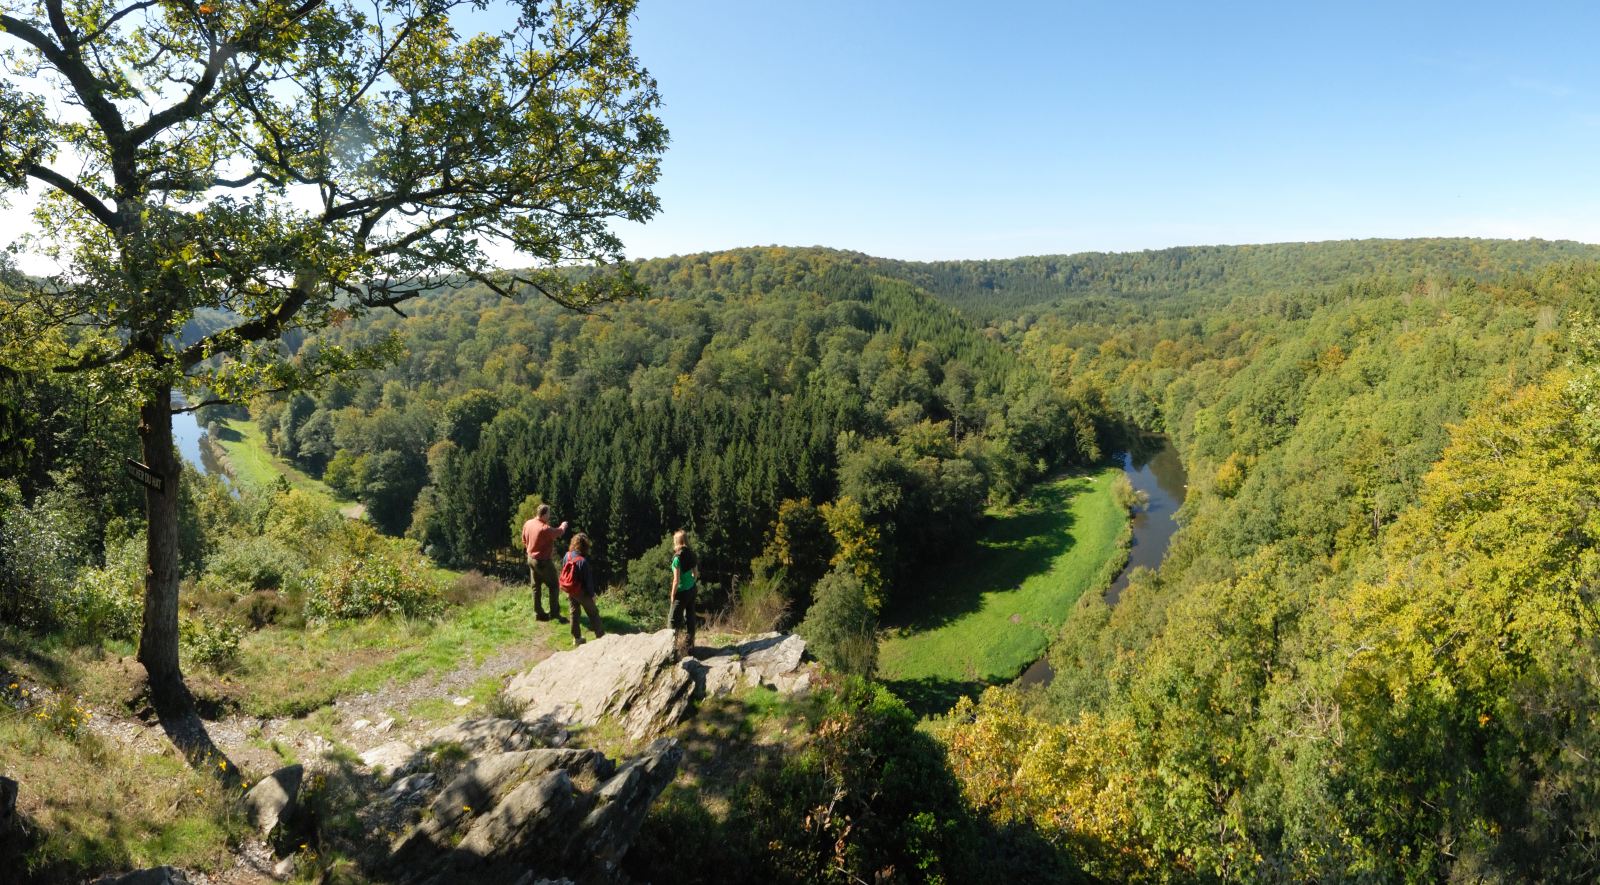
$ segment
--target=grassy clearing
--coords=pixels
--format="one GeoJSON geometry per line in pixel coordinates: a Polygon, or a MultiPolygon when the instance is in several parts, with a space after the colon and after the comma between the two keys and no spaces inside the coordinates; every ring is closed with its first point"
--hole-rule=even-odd
{"type": "Polygon", "coordinates": [[[37,836],[7,871],[29,882],[81,881],[81,871],[142,868],[164,863],[204,871],[217,871],[233,865],[231,848],[249,828],[233,801],[238,793],[222,787],[216,779],[193,770],[174,753],[140,754],[124,751],[92,734],[61,730],[60,724],[38,720],[35,713],[8,707],[0,711],[0,769],[21,784],[18,807],[37,836]]]}
{"type": "Polygon", "coordinates": [[[267,449],[263,432],[254,420],[229,419],[221,422],[222,430],[215,442],[222,450],[224,467],[234,482],[242,486],[261,490],[275,488],[281,477],[292,487],[312,495],[348,516],[358,517],[360,506],[341,499],[329,486],[279,459],[267,449]]]}
{"type": "MultiPolygon", "coordinates": [[[[536,621],[530,595],[525,588],[513,586],[486,600],[452,611],[443,621],[429,622],[380,619],[324,625],[303,630],[269,628],[248,636],[241,645],[239,671],[232,676],[235,693],[246,713],[266,717],[302,715],[332,702],[339,695],[375,690],[390,681],[401,682],[446,672],[468,663],[477,665],[502,646],[537,639],[553,650],[571,645],[567,625],[536,621]]],[[[602,612],[608,632],[632,630],[631,623],[611,612],[602,612]]],[[[472,695],[482,701],[494,695],[491,686],[474,685],[472,695]]]]}
{"type": "Polygon", "coordinates": [[[915,708],[932,710],[952,695],[979,685],[1013,679],[1042,653],[1082,592],[1108,584],[1126,556],[1128,517],[1112,496],[1112,482],[1122,471],[1112,467],[1093,474],[1072,476],[1039,485],[1020,505],[992,513],[978,551],[942,573],[931,575],[902,607],[885,617],[891,631],[880,644],[879,673],[915,708]]]}

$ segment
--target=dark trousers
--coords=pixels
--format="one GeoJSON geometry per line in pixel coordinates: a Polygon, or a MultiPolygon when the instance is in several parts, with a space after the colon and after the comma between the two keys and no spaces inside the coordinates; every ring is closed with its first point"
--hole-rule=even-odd
{"type": "Polygon", "coordinates": [[[548,559],[538,560],[530,558],[528,564],[536,615],[541,620],[547,619],[541,593],[541,585],[548,588],[550,616],[558,620],[562,617],[558,591],[559,576],[554,562],[548,559]]]}
{"type": "Polygon", "coordinates": [[[687,643],[692,647],[694,643],[697,623],[696,610],[696,589],[687,590],[679,589],[675,593],[670,615],[670,625],[675,632],[681,629],[686,630],[687,643]]]}
{"type": "Polygon", "coordinates": [[[580,617],[580,606],[583,613],[587,613],[591,630],[597,638],[603,636],[605,632],[597,609],[594,596],[587,592],[569,596],[571,611],[570,620],[572,636],[576,639],[581,638],[580,617]]]}

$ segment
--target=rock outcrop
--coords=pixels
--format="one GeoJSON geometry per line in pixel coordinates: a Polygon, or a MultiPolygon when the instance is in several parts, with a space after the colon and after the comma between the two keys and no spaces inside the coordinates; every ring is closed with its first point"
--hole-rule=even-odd
{"type": "MultiPolygon", "coordinates": [[[[804,664],[805,642],[796,636],[771,633],[678,659],[670,630],[651,634],[611,635],[550,657],[510,680],[505,695],[524,706],[520,719],[482,718],[455,722],[408,740],[393,739],[361,753],[361,762],[378,780],[373,800],[360,813],[368,833],[400,832],[392,842],[370,843],[360,864],[381,880],[432,885],[459,882],[612,882],[621,880],[620,865],[654,801],[676,775],[684,753],[675,740],[660,735],[690,715],[695,699],[727,694],[749,685],[766,685],[787,693],[806,690],[812,671],[804,664]],[[616,722],[633,742],[653,741],[633,757],[617,762],[595,749],[565,748],[574,733],[608,720],[616,722]]],[[[256,784],[245,799],[253,818],[266,834],[292,816],[302,771],[291,766],[256,784]]],[[[387,730],[363,722],[360,731],[380,734],[387,730]]]]}
{"type": "Polygon", "coordinates": [[[300,765],[289,765],[256,782],[242,797],[242,802],[251,821],[263,836],[270,839],[276,830],[291,819],[295,810],[305,768],[300,765]]]}
{"type": "Polygon", "coordinates": [[[742,685],[764,685],[787,694],[806,691],[810,685],[811,672],[802,666],[806,646],[803,639],[793,634],[769,633],[752,637],[735,645],[703,650],[695,658],[682,660],[681,665],[696,683],[696,697],[716,696],[731,693],[742,685]]]}
{"type": "Polygon", "coordinates": [[[633,740],[645,740],[680,722],[687,714],[695,686],[688,672],[677,665],[670,629],[651,634],[610,634],[572,650],[549,657],[529,671],[512,678],[505,692],[508,697],[525,705],[521,719],[538,727],[549,727],[554,724],[592,726],[607,718],[614,719],[633,740]]]}
{"type": "Polygon", "coordinates": [[[675,776],[683,753],[675,740],[660,738],[620,768],[596,750],[540,749],[500,753],[471,761],[433,800],[424,819],[399,839],[388,864],[396,880],[441,885],[448,882],[510,882],[560,876],[579,881],[615,881],[619,864],[655,798],[675,776]]]}
{"type": "Polygon", "coordinates": [[[592,726],[609,717],[619,723],[630,738],[641,741],[660,734],[688,717],[693,699],[730,693],[743,685],[766,685],[789,694],[809,688],[810,671],[803,666],[805,640],[792,634],[766,633],[730,646],[700,650],[694,658],[677,659],[669,629],[650,634],[608,635],[571,651],[551,656],[529,671],[513,678],[505,691],[510,698],[525,705],[522,719],[537,729],[548,730],[563,726],[592,726]]]}

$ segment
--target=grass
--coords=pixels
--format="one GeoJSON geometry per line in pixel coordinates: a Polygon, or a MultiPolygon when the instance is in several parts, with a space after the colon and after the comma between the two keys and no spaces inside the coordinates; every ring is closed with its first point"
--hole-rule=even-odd
{"type": "MultiPolygon", "coordinates": [[[[241,646],[239,671],[232,677],[245,712],[264,717],[302,715],[332,702],[337,696],[374,690],[391,681],[402,682],[455,669],[465,663],[479,664],[501,646],[538,637],[552,650],[571,645],[567,625],[535,620],[531,597],[525,588],[513,586],[490,598],[456,610],[439,622],[381,619],[337,623],[303,629],[268,628],[247,637],[241,646]]],[[[612,612],[604,612],[607,630],[627,631],[632,625],[612,612]]],[[[493,688],[486,682],[474,686],[470,694],[482,704],[493,696],[493,688]]]]}
{"type": "Polygon", "coordinates": [[[923,712],[942,712],[938,705],[980,685],[1012,680],[1043,653],[1081,593],[1108,585],[1126,555],[1128,517],[1114,500],[1110,486],[1121,470],[1110,468],[1092,474],[1071,476],[1038,485],[1022,503],[992,513],[978,550],[944,572],[928,576],[915,595],[885,617],[890,630],[880,644],[879,675],[915,708],[923,712]]]}
{"type": "Polygon", "coordinates": [[[29,821],[38,838],[7,863],[10,873],[30,882],[81,881],[82,870],[130,869],[165,864],[216,872],[233,864],[230,844],[238,841],[248,829],[235,801],[238,792],[225,789],[216,779],[192,769],[173,753],[145,754],[122,750],[91,734],[65,735],[15,709],[0,710],[0,768],[20,784],[18,809],[29,821]]]}
{"type": "Polygon", "coordinates": [[[221,431],[214,441],[222,450],[225,469],[234,482],[242,486],[260,490],[274,488],[281,477],[292,487],[312,495],[348,516],[360,516],[359,506],[340,499],[331,487],[276,457],[267,448],[263,431],[254,420],[229,419],[221,422],[221,431]]]}

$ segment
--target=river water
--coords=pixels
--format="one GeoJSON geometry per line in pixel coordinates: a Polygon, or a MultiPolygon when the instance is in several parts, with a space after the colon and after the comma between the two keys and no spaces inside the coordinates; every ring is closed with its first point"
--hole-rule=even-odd
{"type": "Polygon", "coordinates": [[[201,445],[201,439],[204,433],[193,412],[182,412],[173,415],[173,434],[175,443],[182,457],[201,473],[221,476],[225,482],[229,481],[227,474],[212,456],[209,448],[201,445]]]}
{"type": "MultiPolygon", "coordinates": [[[[1154,569],[1159,566],[1177,529],[1176,513],[1186,497],[1187,476],[1176,451],[1165,437],[1149,437],[1139,451],[1121,453],[1123,468],[1133,488],[1147,497],[1147,503],[1134,514],[1131,521],[1132,537],[1128,563],[1106,591],[1105,598],[1109,605],[1115,606],[1128,585],[1131,572],[1136,567],[1154,569]]],[[[1018,680],[1019,685],[1047,685],[1055,674],[1046,658],[1040,658],[1018,680]]]]}

